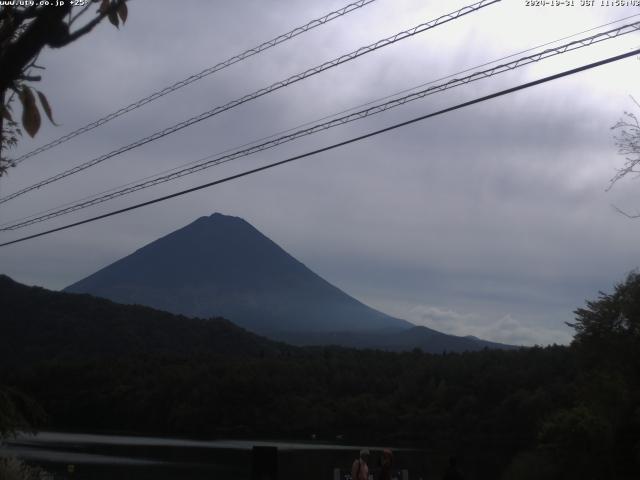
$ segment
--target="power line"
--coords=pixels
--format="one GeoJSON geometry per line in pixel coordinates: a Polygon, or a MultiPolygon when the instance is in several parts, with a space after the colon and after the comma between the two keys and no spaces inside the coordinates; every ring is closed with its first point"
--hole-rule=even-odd
{"type": "Polygon", "coordinates": [[[136,184],[134,182],[118,190],[114,189],[101,195],[81,200],[58,209],[53,209],[38,216],[33,216],[2,225],[0,231],[12,231],[106,202],[110,200],[191,174],[290,142],[299,138],[368,117],[425,97],[440,92],[522,67],[554,56],[559,55],[640,30],[640,22],[636,22],[549,49],[463,77],[453,79],[448,82],[430,87],[417,92],[346,115],[283,136],[224,155],[214,154],[191,163],[191,166],[178,170],[174,169],[168,173],[136,184]]]}
{"type": "Polygon", "coordinates": [[[229,148],[212,155],[185,163],[126,183],[64,204],[17,219],[0,224],[0,232],[2,227],[38,217],[87,200],[93,199],[129,186],[164,175],[218,156],[271,139],[296,130],[379,102],[396,97],[404,93],[411,92],[420,88],[448,79],[453,78],[462,74],[526,53],[581,35],[640,16],[640,14],[634,14],[593,27],[513,53],[439,78],[377,98],[307,122],[289,128],[245,143],[235,147],[229,148]]]}
{"type": "Polygon", "coordinates": [[[1,243],[0,247],[6,246],[85,224],[137,209],[210,187],[234,180],[288,163],[325,152],[415,123],[437,116],[467,107],[548,82],[640,54],[640,48],[632,51],[546,77],[510,88],[428,114],[424,115],[337,143],[299,155],[253,169],[221,179],[164,196],[94,217],[10,241],[1,243]]]}
{"type": "Polygon", "coordinates": [[[212,74],[294,38],[313,29],[372,3],[377,0],[359,0],[340,9],[329,13],[306,24],[274,38],[214,65],[149,95],[101,118],[44,145],[20,156],[11,163],[17,165],[25,160],[66,142],[75,137],[90,131],[162,97],[212,74]]]}
{"type": "Polygon", "coordinates": [[[483,0],[473,4],[396,34],[351,52],[278,82],[208,111],[204,112],[128,145],[98,157],[25,188],[4,197],[0,198],[0,204],[4,203],[24,194],[87,169],[111,158],[176,132],[218,114],[307,78],[354,59],[397,42],[479,10],[502,0],[483,0]]]}
{"type": "MultiPolygon", "coordinates": [[[[461,74],[517,56],[555,43],[639,16],[640,14],[635,14],[594,27],[542,44],[472,67],[430,81],[341,111],[255,140],[248,142],[236,147],[225,150],[149,176],[132,181],[120,186],[116,187],[70,202],[24,217],[0,224],[0,230],[1,231],[13,230],[56,217],[79,209],[101,203],[102,201],[92,202],[111,193],[122,192],[122,195],[129,193],[123,190],[138,183],[157,178],[163,175],[178,171],[192,165],[197,164],[236,150],[256,144],[316,123],[388,99],[393,98],[403,93],[410,92],[422,87],[434,84],[440,81],[455,77],[461,74]],[[87,201],[91,201],[91,205],[87,205],[87,201]],[[32,222],[24,222],[28,220],[35,220],[32,222]],[[72,207],[68,209],[64,207],[72,207]]],[[[594,36],[607,35],[616,32],[617,28],[594,36]]],[[[630,25],[625,25],[620,29],[625,29],[630,25]]],[[[631,32],[619,32],[620,35],[631,32]]],[[[104,202],[112,198],[105,198],[104,202]]]]}
{"type": "Polygon", "coordinates": [[[34,218],[56,210],[118,190],[180,169],[229,152],[265,141],[327,119],[335,117],[397,96],[463,74],[526,53],[581,35],[640,16],[640,12],[634,15],[630,15],[578,32],[510,54],[448,75],[425,82],[373,100],[350,107],[335,113],[311,120],[261,138],[255,139],[237,146],[216,153],[212,155],[185,163],[126,183],[67,203],[14,220],[8,222],[0,223],[0,227],[34,218]]]}
{"type": "Polygon", "coordinates": [[[77,200],[71,201],[58,206],[7,222],[0,223],[0,232],[2,227],[38,217],[63,208],[116,191],[120,189],[176,171],[186,167],[235,150],[253,145],[319,122],[395,97],[404,93],[411,92],[418,89],[489,65],[563,41],[587,33],[640,16],[640,14],[634,14],[593,27],[513,53],[476,66],[472,67],[408,88],[393,93],[340,111],[335,113],[318,118],[272,134],[264,137],[258,138],[235,147],[220,151],[215,154],[199,159],[190,161],[184,164],[149,175],[77,200]]]}
{"type": "MultiPolygon", "coordinates": [[[[555,40],[534,46],[482,64],[467,68],[461,71],[438,78],[394,93],[345,110],[336,114],[321,118],[322,120],[375,103],[384,100],[395,97],[404,93],[410,92],[428,85],[454,77],[507,59],[541,48],[587,33],[608,26],[633,18],[640,16],[640,14],[635,14],[603,24],[566,36],[559,38],[555,40]]],[[[304,126],[314,122],[310,122],[300,126],[304,126]]]]}

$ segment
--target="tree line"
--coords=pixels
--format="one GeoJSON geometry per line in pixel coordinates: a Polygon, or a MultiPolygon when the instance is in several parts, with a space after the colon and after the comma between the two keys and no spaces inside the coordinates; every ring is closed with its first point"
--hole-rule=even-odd
{"type": "Polygon", "coordinates": [[[313,433],[318,439],[414,446],[470,455],[487,455],[502,478],[634,478],[640,467],[640,276],[633,274],[610,295],[604,295],[576,311],[575,338],[570,346],[535,347],[512,351],[488,350],[458,354],[428,354],[418,351],[400,353],[327,347],[254,350],[243,356],[135,353],[112,359],[101,358],[40,360],[1,370],[3,382],[37,402],[48,417],[37,426],[65,430],[115,431],[211,438],[309,438],[313,433]]]}

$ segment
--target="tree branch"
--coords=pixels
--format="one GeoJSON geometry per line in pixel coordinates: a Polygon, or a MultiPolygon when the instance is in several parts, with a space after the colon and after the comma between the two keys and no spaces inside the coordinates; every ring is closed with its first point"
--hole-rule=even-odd
{"type": "Polygon", "coordinates": [[[91,32],[107,15],[106,12],[105,14],[101,14],[85,25],[74,32],[68,35],[64,42],[56,46],[60,47],[66,45],[91,32]]]}
{"type": "MultiPolygon", "coordinates": [[[[4,141],[4,115],[0,114],[0,177],[6,168],[2,157],[2,149],[4,141]]],[[[0,105],[4,110],[5,106],[5,98],[6,90],[0,90],[0,105]]]]}
{"type": "Polygon", "coordinates": [[[127,0],[119,0],[113,3],[106,9],[102,12],[100,12],[98,16],[88,23],[74,32],[69,34],[66,41],[58,46],[63,46],[68,44],[89,33],[106,17],[111,14],[117,11],[127,0]]]}
{"type": "Polygon", "coordinates": [[[75,15],[69,20],[69,26],[70,26],[82,15],[89,9],[92,7],[92,3],[88,2],[86,6],[85,6],[75,15]]]}
{"type": "MultiPolygon", "coordinates": [[[[71,11],[72,7],[70,2],[57,6],[44,6],[35,11],[36,16],[14,42],[10,43],[0,51],[0,89],[7,89],[24,72],[25,68],[40,51],[47,45],[53,48],[59,48],[67,45],[90,32],[106,17],[115,14],[127,0],[115,0],[105,10],[100,10],[95,18],[73,33],[69,33],[69,24],[65,23],[64,19],[71,11]]],[[[27,9],[24,15],[30,15],[34,14],[27,9]]],[[[83,8],[80,13],[87,10],[83,8]]]]}
{"type": "Polygon", "coordinates": [[[614,210],[626,217],[630,219],[635,219],[640,218],[640,213],[638,213],[634,215],[628,213],[622,210],[616,206],[615,205],[611,205],[614,210]]]}
{"type": "Polygon", "coordinates": [[[66,33],[68,36],[68,28],[65,32],[66,25],[63,20],[65,16],[71,8],[70,3],[59,6],[52,6],[44,8],[41,14],[33,20],[19,37],[0,52],[0,90],[6,90],[24,70],[25,66],[29,64],[45,46],[66,33]]]}
{"type": "Polygon", "coordinates": [[[28,81],[33,81],[37,82],[42,80],[42,77],[39,75],[22,75],[18,78],[21,80],[28,81]]]}

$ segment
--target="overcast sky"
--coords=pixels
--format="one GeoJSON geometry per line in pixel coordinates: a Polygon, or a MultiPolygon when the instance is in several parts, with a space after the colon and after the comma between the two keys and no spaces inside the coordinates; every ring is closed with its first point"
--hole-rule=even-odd
{"type": "MultiPolygon", "coordinates": [[[[632,58],[483,103],[233,182],[92,224],[0,249],[0,270],[18,281],[58,290],[199,217],[216,212],[243,217],[317,273],[359,299],[387,313],[449,333],[523,345],[570,342],[572,311],[622,279],[638,265],[640,220],[632,221],[615,212],[612,205],[634,212],[640,208],[640,183],[627,178],[605,193],[608,182],[624,161],[616,152],[611,126],[627,111],[638,111],[629,95],[639,95],[640,59],[632,58]]],[[[639,8],[594,6],[527,7],[524,0],[506,0],[298,83],[0,206],[1,224],[129,182],[520,51],[639,13],[639,8]]],[[[35,139],[23,138],[15,157],[159,89],[348,3],[344,0],[245,0],[240,2],[131,0],[128,23],[118,31],[106,22],[91,35],[62,50],[44,52],[38,63],[46,67],[40,87],[48,96],[59,126],[45,125],[35,139]]],[[[467,5],[461,1],[378,0],[360,10],[205,79],[22,164],[0,180],[0,195],[5,195],[178,122],[352,50],[467,5]]],[[[377,116],[301,140],[46,223],[0,236],[2,241],[96,215],[300,153],[461,102],[639,47],[640,36],[635,33],[426,98],[377,116]]]]}

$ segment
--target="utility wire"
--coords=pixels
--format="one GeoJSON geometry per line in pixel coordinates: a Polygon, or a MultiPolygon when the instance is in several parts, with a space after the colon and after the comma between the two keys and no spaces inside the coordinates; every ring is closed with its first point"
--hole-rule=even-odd
{"type": "Polygon", "coordinates": [[[164,196],[80,221],[3,243],[0,243],[0,247],[6,246],[71,228],[127,212],[200,190],[231,181],[301,159],[312,156],[372,137],[434,117],[506,95],[597,67],[611,63],[640,54],[640,48],[632,51],[592,63],[510,88],[431,113],[427,114],[377,130],[337,143],[299,155],[253,169],[221,179],[164,196]]]}
{"type": "Polygon", "coordinates": [[[526,53],[608,26],[633,18],[640,16],[640,14],[635,14],[565,36],[506,56],[435,79],[361,104],[324,116],[254,140],[247,142],[235,147],[229,148],[212,155],[185,163],[162,171],[155,174],[149,175],[77,200],[60,205],[13,221],[2,223],[0,227],[13,223],[38,216],[85,200],[92,199],[128,186],[166,174],[217,156],[221,155],[271,139],[313,124],[351,112],[376,103],[396,97],[404,93],[411,92],[425,86],[434,84],[489,65],[526,53]]]}
{"type": "Polygon", "coordinates": [[[278,82],[208,111],[204,112],[128,145],[98,157],[25,188],[4,197],[0,198],[0,205],[24,194],[94,166],[108,159],[164,137],[223,112],[307,78],[397,42],[479,10],[502,0],[481,0],[481,1],[401,32],[351,52],[278,82]]]}
{"type": "MultiPolygon", "coordinates": [[[[348,108],[289,128],[245,143],[238,146],[219,151],[216,155],[220,155],[270,139],[294,131],[303,127],[353,111],[418,89],[486,66],[547,46],[608,26],[633,18],[640,16],[640,14],[634,14],[569,35],[510,54],[445,76],[381,97],[348,108]]],[[[205,159],[197,159],[162,171],[155,174],[149,175],[100,192],[96,194],[89,195],[78,200],[70,202],[15,220],[0,224],[0,227],[19,221],[32,218],[81,201],[97,197],[137,183],[163,175],[197,163],[205,159]]],[[[207,156],[206,160],[214,156],[207,156]]]]}
{"type": "Polygon", "coordinates": [[[313,29],[365,6],[377,0],[360,0],[313,20],[303,25],[232,57],[153,93],[143,98],[63,136],[31,151],[20,156],[12,162],[16,165],[25,160],[66,142],[75,137],[90,131],[107,123],[114,119],[132,111],[212,74],[294,38],[313,29]]]}
{"type": "MultiPolygon", "coordinates": [[[[324,117],[315,121],[319,121],[366,106],[388,99],[395,97],[404,93],[410,92],[429,85],[484,67],[526,53],[581,35],[608,26],[633,18],[640,16],[640,13],[625,17],[563,37],[517,52],[502,57],[473,67],[470,67],[461,71],[438,78],[394,93],[342,111],[338,113],[324,117]]],[[[315,122],[309,122],[300,126],[305,126],[315,122]]]]}
{"type": "Polygon", "coordinates": [[[396,97],[404,93],[411,92],[425,86],[434,84],[489,65],[563,41],[587,33],[640,16],[640,14],[634,14],[593,27],[541,44],[474,66],[406,89],[356,105],[332,114],[324,116],[272,134],[245,143],[235,147],[229,148],[207,157],[191,161],[126,183],[61,205],[4,223],[0,223],[0,227],[34,218],[86,200],[92,199],[147,180],[179,170],[186,167],[235,150],[253,145],[319,122],[389,99],[396,97]]]}
{"type": "Polygon", "coordinates": [[[245,143],[235,147],[229,148],[212,155],[185,163],[123,184],[58,206],[0,224],[0,228],[12,224],[37,217],[87,200],[96,198],[129,186],[167,174],[209,159],[218,156],[271,139],[310,125],[389,99],[396,97],[404,93],[411,92],[420,88],[440,82],[480,68],[524,54],[562,41],[640,16],[640,14],[634,14],[581,31],[501,57],[436,79],[360,104],[298,125],[245,143]]]}
{"type": "Polygon", "coordinates": [[[178,170],[174,169],[165,174],[134,184],[130,184],[118,190],[114,189],[99,196],[90,197],[57,209],[53,209],[41,215],[30,217],[0,226],[0,232],[16,230],[86,208],[132,193],[225,163],[290,142],[299,138],[368,117],[425,97],[440,92],[525,66],[542,60],[636,31],[640,30],[640,21],[614,29],[543,51],[460,78],[454,78],[448,82],[430,87],[417,92],[346,115],[270,140],[266,142],[223,155],[217,154],[211,155],[190,164],[192,165],[178,170]]]}

